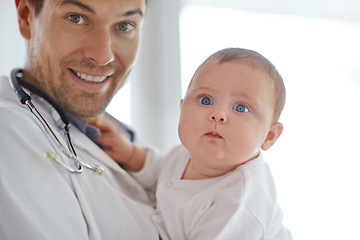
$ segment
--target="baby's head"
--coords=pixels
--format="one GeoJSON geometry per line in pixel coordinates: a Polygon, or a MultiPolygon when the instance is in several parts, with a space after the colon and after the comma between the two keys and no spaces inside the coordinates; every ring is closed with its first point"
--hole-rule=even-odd
{"type": "Polygon", "coordinates": [[[272,63],[262,55],[251,50],[236,48],[230,48],[221,50],[213,54],[202,63],[193,76],[182,104],[179,125],[179,136],[182,143],[190,152],[193,157],[206,159],[203,164],[211,164],[207,167],[216,169],[221,168],[226,172],[241,164],[253,159],[260,153],[260,149],[267,150],[274,144],[282,132],[283,126],[278,120],[284,107],[286,94],[284,84],[280,75],[272,63]]]}
{"type": "MultiPolygon", "coordinates": [[[[198,72],[201,68],[205,64],[210,61],[218,62],[219,64],[229,62],[233,62],[241,64],[247,65],[258,71],[262,71],[264,73],[268,75],[270,81],[272,81],[274,88],[274,119],[273,117],[274,122],[278,121],[283,110],[285,105],[286,97],[286,91],[283,80],[281,76],[271,61],[270,61],[258,52],[252,50],[239,48],[227,48],[218,51],[209,56],[198,68],[196,72],[198,72]]],[[[188,87],[189,88],[193,80],[197,73],[195,73],[188,87]]],[[[221,84],[221,82],[218,83],[221,84]]]]}

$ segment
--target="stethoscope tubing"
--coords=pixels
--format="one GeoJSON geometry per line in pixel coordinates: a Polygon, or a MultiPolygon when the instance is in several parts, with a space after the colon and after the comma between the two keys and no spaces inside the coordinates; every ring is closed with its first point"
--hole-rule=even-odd
{"type": "Polygon", "coordinates": [[[14,69],[11,73],[10,79],[10,83],[14,91],[22,104],[26,105],[34,115],[41,124],[46,137],[52,147],[54,151],[50,150],[50,149],[45,152],[45,156],[50,160],[54,160],[62,166],[72,173],[81,173],[84,167],[90,170],[92,170],[95,175],[102,175],[104,170],[98,165],[93,166],[80,160],[75,151],[75,149],[71,139],[69,130],[70,126],[70,123],[61,109],[52,99],[35,86],[32,85],[23,80],[23,73],[21,69],[14,69]],[[31,91],[43,98],[46,101],[54,108],[57,114],[61,119],[53,119],[56,123],[64,132],[68,145],[69,150],[63,146],[50,126],[45,119],[40,113],[31,100],[31,96],[24,91],[20,85],[23,85],[31,91]],[[68,158],[74,161],[74,162],[77,167],[77,169],[72,168],[66,164],[64,159],[63,159],[62,155],[64,155],[68,158]],[[59,156],[61,159],[60,161],[59,156]]]}

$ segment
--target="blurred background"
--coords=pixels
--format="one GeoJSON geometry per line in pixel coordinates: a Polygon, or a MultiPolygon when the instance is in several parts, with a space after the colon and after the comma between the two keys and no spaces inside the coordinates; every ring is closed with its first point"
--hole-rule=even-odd
{"type": "MultiPolygon", "coordinates": [[[[274,63],[283,77],[287,90],[287,102],[281,120],[285,127],[283,134],[273,148],[263,154],[270,165],[277,185],[278,199],[284,213],[284,223],[292,232],[295,239],[360,239],[360,233],[358,229],[360,225],[360,158],[358,153],[360,132],[360,60],[360,1],[354,0],[198,0],[151,0],[136,66],[131,76],[131,81],[117,94],[107,110],[117,118],[134,127],[142,141],[152,144],[162,150],[166,150],[178,143],[177,128],[180,101],[195,70],[210,54],[222,48],[231,47],[249,48],[260,52],[274,63]]],[[[13,67],[20,67],[24,64],[25,45],[18,31],[14,1],[0,1],[0,74],[8,74],[13,67]]]]}

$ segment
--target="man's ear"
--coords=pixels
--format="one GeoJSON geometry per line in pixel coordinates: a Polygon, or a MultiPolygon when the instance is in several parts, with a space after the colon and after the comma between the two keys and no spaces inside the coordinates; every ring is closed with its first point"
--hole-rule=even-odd
{"type": "Polygon", "coordinates": [[[275,122],[271,127],[270,130],[267,135],[264,142],[261,147],[262,150],[268,150],[276,141],[280,136],[283,130],[283,124],[279,122],[275,122]]]}
{"type": "Polygon", "coordinates": [[[32,6],[30,4],[28,0],[15,0],[16,7],[17,11],[18,17],[19,28],[22,35],[25,39],[30,39],[31,35],[30,26],[30,10],[32,6]]]}
{"type": "Polygon", "coordinates": [[[180,110],[183,104],[184,99],[181,99],[180,104],[180,110]]]}

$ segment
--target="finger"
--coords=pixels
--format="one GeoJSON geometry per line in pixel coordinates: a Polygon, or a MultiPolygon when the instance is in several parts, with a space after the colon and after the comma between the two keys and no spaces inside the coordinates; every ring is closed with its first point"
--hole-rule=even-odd
{"type": "Polygon", "coordinates": [[[114,130],[111,126],[107,125],[99,125],[98,127],[101,132],[113,132],[114,130]]]}

